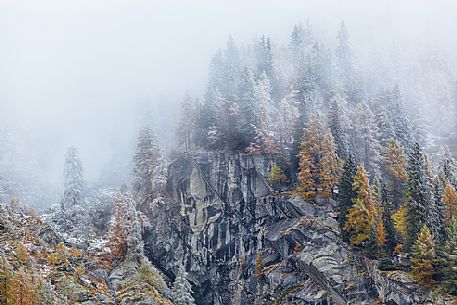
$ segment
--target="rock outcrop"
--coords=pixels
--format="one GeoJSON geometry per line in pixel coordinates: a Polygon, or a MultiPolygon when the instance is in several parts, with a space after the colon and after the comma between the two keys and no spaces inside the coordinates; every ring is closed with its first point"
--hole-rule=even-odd
{"type": "Polygon", "coordinates": [[[403,271],[387,272],[378,271],[375,264],[355,254],[339,237],[339,230],[334,211],[335,202],[331,199],[319,201],[317,205],[292,197],[273,192],[266,180],[270,164],[264,157],[232,153],[196,153],[181,156],[170,165],[168,181],[168,201],[151,208],[144,204],[141,209],[151,218],[152,228],[144,233],[146,255],[169,279],[173,279],[179,265],[184,263],[188,270],[198,304],[382,304],[425,304],[429,301],[425,295],[416,290],[416,286],[403,271]]]}

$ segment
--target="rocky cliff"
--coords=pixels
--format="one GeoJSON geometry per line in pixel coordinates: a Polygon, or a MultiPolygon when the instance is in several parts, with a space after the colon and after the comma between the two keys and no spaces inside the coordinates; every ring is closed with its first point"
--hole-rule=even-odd
{"type": "Polygon", "coordinates": [[[184,264],[189,272],[197,304],[401,304],[424,304],[438,301],[424,294],[409,278],[405,272],[398,270],[386,272],[378,270],[377,264],[355,254],[339,237],[339,232],[333,200],[320,201],[317,205],[287,195],[275,193],[265,180],[271,163],[263,157],[232,153],[195,153],[182,156],[170,164],[167,185],[168,198],[163,202],[152,206],[144,202],[141,209],[151,218],[152,228],[144,233],[145,249],[146,256],[172,281],[180,264],[184,264]]]}

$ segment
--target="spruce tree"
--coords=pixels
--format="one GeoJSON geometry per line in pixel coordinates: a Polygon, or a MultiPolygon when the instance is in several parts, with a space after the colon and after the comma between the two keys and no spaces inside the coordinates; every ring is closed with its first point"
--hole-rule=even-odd
{"type": "Polygon", "coordinates": [[[176,305],[194,305],[195,301],[192,295],[192,288],[190,283],[187,278],[189,276],[185,270],[185,266],[181,265],[178,270],[178,272],[176,277],[171,291],[171,295],[172,299],[176,305]]]}
{"type": "Polygon", "coordinates": [[[412,126],[411,124],[405,108],[404,102],[399,85],[397,83],[389,95],[389,99],[388,104],[390,108],[391,120],[394,130],[396,139],[398,140],[400,144],[404,147],[407,152],[411,151],[413,146],[412,135],[412,126]]]}
{"type": "Polygon", "coordinates": [[[417,239],[414,243],[413,248],[411,263],[412,263],[412,271],[414,278],[422,284],[427,285],[433,284],[433,276],[437,273],[435,267],[436,262],[435,243],[434,239],[432,234],[426,225],[423,225],[418,235],[417,239]]]}
{"type": "Polygon", "coordinates": [[[376,259],[380,257],[380,249],[378,241],[378,236],[376,227],[373,223],[370,227],[369,235],[365,245],[364,248],[364,252],[368,258],[372,259],[376,259]]]}
{"type": "Polygon", "coordinates": [[[132,192],[135,200],[141,204],[149,195],[154,195],[165,187],[166,167],[166,158],[164,150],[159,145],[153,132],[150,128],[146,127],[139,132],[137,151],[134,156],[133,183],[133,188],[132,192]]]}
{"type": "Polygon", "coordinates": [[[448,147],[444,147],[444,150],[442,154],[442,157],[439,168],[439,175],[444,184],[448,184],[452,185],[455,189],[457,186],[457,162],[452,155],[449,150],[448,147]]]}
{"type": "Polygon", "coordinates": [[[354,198],[357,196],[357,192],[353,189],[352,185],[354,178],[356,174],[357,168],[353,158],[350,153],[349,156],[345,162],[344,165],[342,174],[338,188],[338,196],[337,201],[339,209],[339,216],[338,220],[343,240],[349,241],[349,234],[344,228],[347,219],[347,215],[349,211],[352,207],[354,198]]]}
{"type": "Polygon", "coordinates": [[[443,283],[447,291],[452,294],[457,295],[457,218],[454,218],[449,224],[446,230],[446,235],[442,249],[442,253],[441,273],[443,277],[443,283]]]}
{"type": "MultiPolygon", "coordinates": [[[[197,123],[199,120],[198,106],[195,100],[193,100],[187,92],[186,93],[181,104],[180,117],[177,126],[176,133],[179,144],[184,146],[184,150],[187,151],[193,148],[196,144],[197,136],[196,137],[197,129],[197,123]]],[[[206,129],[203,133],[208,133],[206,129]]]]}
{"type": "Polygon", "coordinates": [[[417,236],[423,225],[434,228],[438,219],[433,218],[433,212],[435,209],[435,203],[433,193],[433,186],[430,178],[427,174],[427,172],[424,155],[421,148],[417,142],[413,147],[409,158],[407,170],[408,176],[408,192],[409,196],[408,211],[407,215],[408,219],[408,225],[409,243],[412,244],[417,238],[417,236]]]}
{"type": "Polygon", "coordinates": [[[345,161],[348,157],[350,147],[348,138],[349,134],[348,120],[345,106],[345,102],[343,98],[338,95],[333,98],[330,106],[329,115],[329,126],[335,141],[336,151],[339,157],[345,161]]]}
{"type": "Polygon", "coordinates": [[[69,147],[65,156],[64,167],[64,194],[61,203],[61,208],[63,219],[64,230],[68,230],[71,226],[76,224],[83,225],[88,220],[83,216],[85,215],[83,207],[83,189],[84,185],[82,173],[83,171],[82,163],[78,156],[76,148],[72,147],[69,147]]]}
{"type": "Polygon", "coordinates": [[[358,150],[358,155],[361,161],[364,163],[365,167],[370,174],[372,181],[380,178],[381,176],[380,168],[381,160],[381,154],[382,148],[379,141],[379,131],[374,120],[374,116],[369,106],[365,101],[357,106],[357,112],[356,139],[358,150]]]}

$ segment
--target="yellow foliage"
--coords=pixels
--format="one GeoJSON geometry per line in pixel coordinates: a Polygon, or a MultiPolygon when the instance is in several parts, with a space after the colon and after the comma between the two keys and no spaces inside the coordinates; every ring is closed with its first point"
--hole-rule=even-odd
{"type": "Polygon", "coordinates": [[[67,250],[63,243],[61,241],[56,247],[55,251],[50,256],[50,262],[54,264],[66,264],[68,263],[67,256],[67,250]]]}
{"type": "Polygon", "coordinates": [[[457,192],[453,186],[449,184],[447,184],[444,190],[443,203],[444,201],[445,207],[445,218],[447,223],[451,223],[452,219],[457,217],[457,192]]]}
{"type": "Polygon", "coordinates": [[[391,217],[394,222],[394,226],[396,230],[405,241],[407,237],[407,207],[403,204],[391,217]]]}
{"type": "Polygon", "coordinates": [[[21,265],[27,264],[26,263],[29,257],[27,249],[23,243],[22,242],[18,242],[15,250],[16,256],[21,265]]]}
{"type": "Polygon", "coordinates": [[[384,156],[384,160],[387,169],[390,174],[402,182],[405,182],[408,178],[406,170],[406,166],[408,161],[403,149],[397,141],[393,139],[390,139],[386,147],[386,152],[384,156]]]}
{"type": "Polygon", "coordinates": [[[287,176],[284,173],[279,165],[275,164],[273,164],[269,173],[268,178],[270,185],[280,185],[286,183],[288,180],[287,176]]]}
{"type": "Polygon", "coordinates": [[[432,277],[437,273],[433,265],[435,261],[436,257],[435,250],[435,242],[431,233],[429,229],[424,225],[421,230],[416,241],[413,246],[413,255],[411,260],[413,277],[422,284],[426,285],[430,285],[434,283],[432,277]]]}
{"type": "Polygon", "coordinates": [[[314,114],[311,118],[308,126],[305,130],[301,144],[298,179],[299,185],[297,190],[304,199],[309,200],[313,200],[318,193],[325,198],[331,197],[333,191],[333,187],[337,184],[341,170],[341,162],[336,154],[336,150],[330,130],[324,125],[318,114],[314,114]]]}
{"type": "Polygon", "coordinates": [[[363,165],[359,165],[353,181],[353,188],[357,193],[357,197],[353,199],[354,206],[349,211],[344,228],[347,231],[351,233],[350,242],[354,245],[359,245],[367,240],[368,240],[371,228],[372,219],[375,213],[371,190],[369,186],[369,182],[368,177],[363,165]]]}

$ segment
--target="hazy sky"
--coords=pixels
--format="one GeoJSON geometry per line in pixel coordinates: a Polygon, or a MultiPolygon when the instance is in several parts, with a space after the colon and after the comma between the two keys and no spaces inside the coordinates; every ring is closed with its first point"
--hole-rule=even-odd
{"type": "Polygon", "coordinates": [[[171,0],[154,1],[126,0],[122,1],[108,0],[0,0],[0,126],[20,131],[23,144],[37,156],[38,161],[51,178],[60,179],[63,152],[66,146],[75,145],[79,148],[89,179],[96,178],[112,153],[131,139],[131,131],[135,127],[134,114],[137,110],[136,104],[149,98],[156,102],[160,95],[167,97],[166,103],[178,102],[186,89],[198,96],[204,91],[209,61],[217,48],[223,47],[230,33],[238,43],[250,43],[255,35],[269,34],[275,43],[286,43],[293,24],[309,19],[318,37],[330,44],[334,42],[338,25],[343,18],[351,33],[353,46],[368,49],[384,44],[420,43],[445,48],[454,47],[457,24],[457,0],[414,0],[408,1],[340,0],[216,1],[171,0]]]}

